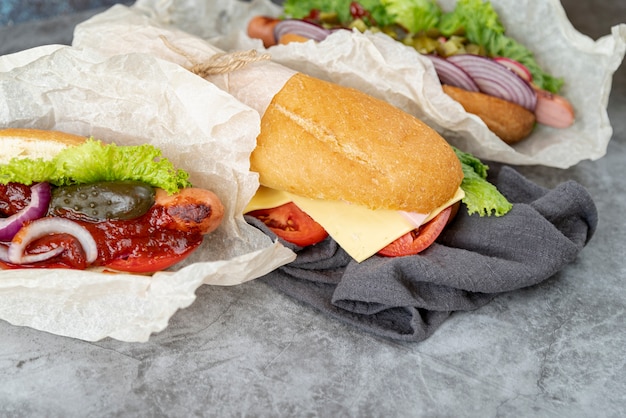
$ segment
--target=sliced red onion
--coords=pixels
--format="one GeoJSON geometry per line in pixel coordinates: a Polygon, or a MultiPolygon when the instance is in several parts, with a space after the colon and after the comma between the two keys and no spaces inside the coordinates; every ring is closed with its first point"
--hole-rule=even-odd
{"type": "Polygon", "coordinates": [[[14,264],[26,264],[33,261],[31,260],[38,255],[25,255],[24,253],[27,246],[33,241],[46,235],[66,233],[75,237],[81,245],[86,255],[86,262],[93,263],[97,257],[97,248],[96,243],[93,237],[87,229],[77,223],[67,219],[52,217],[47,217],[35,220],[23,226],[20,230],[14,237],[9,246],[7,255],[8,261],[14,264]]]}
{"type": "Polygon", "coordinates": [[[30,264],[38,262],[47,260],[56,256],[60,254],[64,251],[64,247],[57,247],[45,252],[34,254],[23,255],[21,260],[22,264],[30,264]]]}
{"type": "Polygon", "coordinates": [[[509,69],[514,72],[520,77],[529,83],[532,82],[532,75],[529,69],[524,65],[517,61],[510,58],[504,57],[494,57],[493,60],[509,69]]]}
{"type": "Polygon", "coordinates": [[[424,222],[428,217],[428,214],[423,214],[415,212],[411,212],[401,211],[400,212],[404,218],[410,222],[415,228],[419,228],[424,222]]]}
{"type": "Polygon", "coordinates": [[[442,84],[445,84],[461,88],[468,91],[478,92],[479,90],[478,86],[466,72],[458,66],[442,57],[431,54],[424,55],[429,58],[432,62],[439,78],[442,84]]]}
{"type": "Polygon", "coordinates": [[[8,262],[8,244],[6,244],[0,243],[0,261],[4,262],[8,262]]]}
{"type": "Polygon", "coordinates": [[[506,100],[516,103],[530,111],[534,111],[537,99],[536,95],[529,83],[525,81],[514,73],[502,65],[488,58],[471,54],[457,54],[447,58],[448,60],[462,68],[474,81],[478,86],[482,92],[506,100]]]}
{"type": "MultiPolygon", "coordinates": [[[[51,250],[41,253],[26,255],[22,257],[22,264],[30,264],[38,262],[47,260],[56,256],[60,254],[64,251],[64,247],[58,247],[51,250]]],[[[10,263],[8,255],[8,244],[0,244],[0,261],[10,263]]]]}
{"type": "Polygon", "coordinates": [[[8,241],[12,239],[15,234],[19,231],[23,224],[27,221],[39,218],[46,214],[51,197],[51,189],[49,183],[38,183],[31,187],[31,199],[28,205],[15,214],[9,217],[0,219],[0,241],[8,241]]]}
{"type": "Polygon", "coordinates": [[[323,41],[331,32],[331,31],[311,22],[295,19],[285,19],[276,24],[274,31],[274,35],[277,42],[284,35],[289,33],[299,35],[315,41],[323,41]]]}

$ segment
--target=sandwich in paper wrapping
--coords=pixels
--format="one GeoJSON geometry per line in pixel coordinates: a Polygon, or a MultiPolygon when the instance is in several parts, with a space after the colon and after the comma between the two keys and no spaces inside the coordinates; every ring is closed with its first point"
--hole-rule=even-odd
{"type": "MultiPolygon", "coordinates": [[[[412,49],[379,34],[338,31],[321,42],[295,43],[264,49],[260,40],[253,41],[245,34],[247,21],[255,15],[279,16],[282,9],[267,0],[247,2],[201,2],[197,0],[138,0],[133,7],[164,25],[179,28],[206,39],[223,50],[243,50],[253,48],[270,53],[273,61],[314,76],[358,89],[389,102],[427,122],[454,145],[481,158],[515,165],[542,165],[566,169],[584,160],[594,160],[604,156],[612,131],[606,108],[608,103],[613,74],[621,64],[626,48],[626,23],[606,29],[610,33],[596,41],[578,32],[571,24],[558,0],[540,2],[504,0],[491,0],[509,35],[527,46],[546,70],[566,81],[561,92],[573,105],[577,121],[569,128],[561,130],[538,125],[529,137],[513,146],[506,145],[478,118],[465,112],[462,107],[443,92],[430,62],[412,49]]],[[[456,0],[438,0],[443,10],[452,10],[456,0]]]]}
{"type": "Polygon", "coordinates": [[[194,302],[196,289],[202,285],[236,285],[261,276],[294,258],[294,254],[246,223],[241,212],[258,187],[258,177],[249,171],[249,158],[259,131],[259,114],[204,80],[175,64],[140,53],[120,54],[108,57],[91,50],[60,46],[46,46],[0,57],[0,126],[61,130],[122,145],[153,144],[175,165],[189,171],[191,184],[213,190],[227,207],[223,222],[189,258],[169,271],[147,276],[128,274],[113,274],[63,269],[24,269],[0,271],[0,319],[15,325],[26,326],[52,333],[92,341],[108,337],[126,341],[146,341],[152,333],[163,330],[174,313],[194,302]]]}

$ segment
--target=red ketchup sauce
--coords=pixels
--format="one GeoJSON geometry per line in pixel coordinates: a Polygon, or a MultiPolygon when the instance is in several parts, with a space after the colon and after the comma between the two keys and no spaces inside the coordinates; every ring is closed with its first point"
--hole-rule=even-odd
{"type": "MultiPolygon", "coordinates": [[[[180,261],[185,258],[202,243],[203,237],[198,231],[181,231],[175,228],[175,223],[164,207],[155,205],[144,216],[131,220],[110,220],[94,222],[82,219],[67,213],[65,217],[74,221],[85,227],[97,242],[98,258],[91,266],[125,266],[136,272],[161,270],[180,261]]],[[[76,238],[67,234],[57,234],[46,236],[36,240],[27,247],[26,252],[30,254],[41,253],[61,246],[65,250],[57,256],[45,261],[26,265],[17,265],[0,261],[0,268],[62,268],[83,269],[87,267],[84,251],[76,238]]],[[[6,186],[0,185],[0,217],[10,216],[28,204],[30,197],[30,187],[10,183],[6,186]]]]}

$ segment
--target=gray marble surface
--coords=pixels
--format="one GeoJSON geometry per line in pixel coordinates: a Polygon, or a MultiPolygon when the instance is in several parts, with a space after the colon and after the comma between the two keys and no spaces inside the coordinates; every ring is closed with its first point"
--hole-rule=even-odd
{"type": "Polygon", "coordinates": [[[0,25],[9,25],[46,19],[52,16],[65,16],[85,12],[89,13],[98,8],[105,8],[118,3],[131,4],[135,2],[131,0],[48,0],[44,1],[38,0],[2,0],[0,3],[0,25]]]}
{"type": "MultiPolygon", "coordinates": [[[[558,417],[626,417],[626,262],[626,222],[620,217],[626,205],[626,69],[623,64],[615,75],[608,111],[615,131],[606,156],[597,161],[585,161],[567,170],[522,166],[519,171],[547,188],[572,178],[588,188],[600,210],[597,234],[575,262],[539,286],[503,295],[477,311],[453,315],[430,339],[416,345],[394,342],[368,335],[324,316],[255,281],[236,287],[200,287],[194,305],[175,314],[168,328],[145,343],[125,343],[110,339],[94,342],[74,340],[0,322],[0,416],[20,417],[189,416],[273,416],[558,417]]],[[[0,54],[46,42],[54,35],[55,42],[71,42],[71,26],[90,13],[0,29],[0,54]]],[[[563,0],[570,19],[578,29],[594,38],[607,34],[611,25],[626,22],[625,2],[563,0]]]]}

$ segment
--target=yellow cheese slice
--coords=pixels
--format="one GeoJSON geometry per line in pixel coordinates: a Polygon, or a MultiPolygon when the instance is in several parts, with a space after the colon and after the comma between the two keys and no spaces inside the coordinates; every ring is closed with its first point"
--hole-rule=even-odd
{"type": "Polygon", "coordinates": [[[244,211],[246,213],[256,210],[269,209],[283,205],[292,201],[292,199],[289,193],[270,188],[264,186],[260,186],[253,197],[248,204],[244,211]]]}
{"type": "MultiPolygon", "coordinates": [[[[365,260],[396,239],[416,228],[415,224],[399,211],[389,210],[372,210],[359,205],[355,205],[339,201],[328,201],[306,198],[261,186],[247,207],[245,212],[276,207],[292,201],[302,210],[326,229],[329,235],[357,262],[365,260]]],[[[422,219],[424,223],[431,219],[444,209],[464,197],[463,191],[459,188],[454,196],[447,202],[430,214],[413,214],[413,219],[422,219]]]]}

